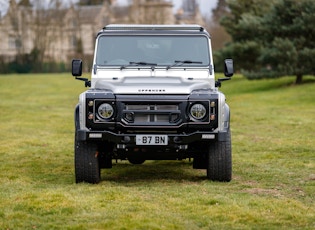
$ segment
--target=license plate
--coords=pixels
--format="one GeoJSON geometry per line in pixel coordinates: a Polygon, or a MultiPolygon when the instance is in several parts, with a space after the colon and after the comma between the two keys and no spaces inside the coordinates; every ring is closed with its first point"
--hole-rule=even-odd
{"type": "Polygon", "coordinates": [[[168,136],[166,135],[136,135],[136,145],[167,145],[168,143],[168,136]]]}

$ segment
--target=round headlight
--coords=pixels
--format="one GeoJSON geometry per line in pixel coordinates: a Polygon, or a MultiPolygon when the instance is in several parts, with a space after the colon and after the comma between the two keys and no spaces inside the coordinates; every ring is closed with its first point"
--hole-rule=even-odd
{"type": "Polygon", "coordinates": [[[200,104],[193,104],[195,105],[191,106],[190,111],[190,115],[195,119],[199,120],[203,119],[206,115],[206,109],[204,105],[200,104]]]}
{"type": "Polygon", "coordinates": [[[105,103],[101,104],[98,108],[98,114],[101,118],[106,119],[108,119],[112,117],[114,113],[114,109],[113,109],[112,105],[111,105],[107,103],[105,103]]]}

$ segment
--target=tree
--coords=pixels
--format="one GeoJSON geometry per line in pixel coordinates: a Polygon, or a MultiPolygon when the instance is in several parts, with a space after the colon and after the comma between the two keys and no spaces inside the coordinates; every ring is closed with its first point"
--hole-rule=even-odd
{"type": "Polygon", "coordinates": [[[256,71],[260,68],[258,60],[260,52],[263,46],[260,42],[260,35],[257,34],[257,28],[260,24],[260,18],[270,10],[271,6],[275,0],[268,1],[262,0],[227,0],[227,3],[230,13],[226,13],[220,22],[230,36],[232,41],[219,51],[214,53],[216,61],[216,63],[222,63],[225,57],[235,58],[236,66],[242,70],[252,71],[256,71]]]}
{"type": "Polygon", "coordinates": [[[312,0],[276,0],[272,1],[256,0],[232,0],[227,3],[231,11],[230,15],[224,19],[222,23],[232,38],[233,42],[221,51],[219,57],[229,55],[234,58],[245,76],[250,79],[279,77],[289,75],[296,75],[296,83],[301,83],[303,75],[315,73],[315,68],[311,61],[315,54],[315,28],[311,25],[315,20],[315,2],[312,0]]]}
{"type": "Polygon", "coordinates": [[[315,2],[312,0],[280,0],[263,19],[263,26],[273,33],[265,33],[265,44],[269,44],[262,52],[260,58],[263,65],[268,67],[273,76],[295,75],[297,84],[302,83],[302,77],[307,74],[314,75],[315,73],[315,66],[313,60],[315,56],[315,29],[313,25],[315,18],[315,2]]]}
{"type": "Polygon", "coordinates": [[[227,14],[228,14],[228,9],[227,5],[226,0],[218,0],[217,5],[213,10],[212,8],[212,18],[214,22],[215,20],[216,24],[217,22],[218,24],[221,19],[221,18],[227,14]]]}
{"type": "Polygon", "coordinates": [[[214,35],[211,37],[212,41],[213,50],[218,50],[224,47],[226,43],[230,41],[231,40],[229,35],[226,31],[224,27],[220,25],[220,21],[223,16],[227,14],[228,14],[228,8],[226,2],[226,0],[218,0],[216,8],[212,9],[212,13],[210,18],[206,18],[207,22],[207,30],[211,33],[209,34],[214,35]]]}

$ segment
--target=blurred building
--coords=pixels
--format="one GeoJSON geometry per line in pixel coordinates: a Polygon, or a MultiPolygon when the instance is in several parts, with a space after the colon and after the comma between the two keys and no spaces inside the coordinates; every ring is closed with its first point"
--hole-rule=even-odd
{"type": "Polygon", "coordinates": [[[200,12],[198,4],[196,0],[183,0],[183,2],[182,6],[178,11],[175,16],[176,20],[175,23],[178,24],[194,24],[205,25],[205,22],[200,12]]]}
{"type": "Polygon", "coordinates": [[[182,8],[177,12],[173,14],[173,3],[169,0],[134,0],[130,6],[122,6],[118,5],[112,0],[104,0],[101,5],[81,6],[73,5],[68,8],[64,8],[58,5],[48,10],[35,10],[32,6],[17,4],[14,0],[10,0],[10,6],[8,12],[0,18],[0,32],[1,36],[0,49],[0,61],[5,62],[9,62],[24,54],[39,55],[40,60],[44,62],[62,62],[66,63],[74,57],[78,57],[91,60],[94,52],[94,44],[95,36],[100,29],[106,25],[111,23],[142,24],[199,24],[204,25],[198,6],[195,0],[184,0],[182,8]]]}

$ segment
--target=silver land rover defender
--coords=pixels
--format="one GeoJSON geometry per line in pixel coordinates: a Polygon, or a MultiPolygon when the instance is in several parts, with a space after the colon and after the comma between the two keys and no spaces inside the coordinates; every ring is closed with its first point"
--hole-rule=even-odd
{"type": "Polygon", "coordinates": [[[90,89],[82,93],[79,98],[79,102],[75,109],[75,174],[76,182],[99,183],[101,178],[100,168],[111,168],[113,160],[127,160],[133,164],[141,164],[146,160],[180,160],[189,158],[193,159],[193,168],[200,169],[206,169],[208,179],[216,181],[231,181],[232,165],[230,124],[230,112],[223,93],[218,90],[222,81],[231,79],[233,72],[233,63],[232,59],[226,59],[224,63],[226,77],[215,80],[210,37],[207,31],[199,25],[108,25],[97,33],[91,79],[82,78],[82,61],[77,59],[72,61],[72,74],[76,79],[83,80],[90,89]]]}

